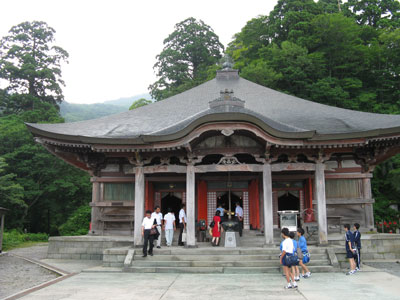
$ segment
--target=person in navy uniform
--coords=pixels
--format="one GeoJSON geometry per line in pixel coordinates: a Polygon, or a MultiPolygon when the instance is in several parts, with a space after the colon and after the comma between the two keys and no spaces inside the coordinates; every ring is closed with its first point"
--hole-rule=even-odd
{"type": "Polygon", "coordinates": [[[359,232],[360,224],[356,223],[355,223],[353,228],[354,230],[353,234],[354,236],[354,240],[357,252],[356,253],[355,257],[354,257],[356,265],[356,271],[360,271],[361,255],[361,233],[359,232]]]}
{"type": "Polygon", "coordinates": [[[348,258],[350,266],[350,271],[345,274],[348,275],[352,275],[356,272],[355,267],[356,269],[354,258],[355,252],[356,254],[356,249],[354,240],[354,236],[352,232],[350,230],[350,225],[345,223],[344,228],[346,233],[345,234],[345,239],[346,257],[348,258]]]}

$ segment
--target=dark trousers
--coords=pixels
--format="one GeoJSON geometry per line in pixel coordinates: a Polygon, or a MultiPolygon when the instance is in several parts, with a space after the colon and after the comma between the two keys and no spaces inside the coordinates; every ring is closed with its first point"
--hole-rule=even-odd
{"type": "Polygon", "coordinates": [[[145,231],[144,229],[144,240],[143,251],[143,255],[147,255],[147,249],[149,244],[149,248],[148,253],[150,254],[154,253],[153,252],[154,243],[153,245],[154,240],[154,235],[150,235],[150,229],[146,229],[145,231]]]}
{"type": "Polygon", "coordinates": [[[179,236],[178,243],[179,246],[183,246],[185,244],[182,241],[182,236],[184,229],[184,225],[183,223],[179,223],[180,232],[179,236]]]}
{"type": "Polygon", "coordinates": [[[243,219],[241,220],[239,220],[238,216],[237,219],[239,223],[239,234],[241,238],[243,231],[243,223],[244,225],[243,219]]]}
{"type": "Polygon", "coordinates": [[[355,253],[354,258],[356,265],[357,268],[360,268],[361,258],[361,249],[359,248],[357,248],[356,255],[355,253]]]}

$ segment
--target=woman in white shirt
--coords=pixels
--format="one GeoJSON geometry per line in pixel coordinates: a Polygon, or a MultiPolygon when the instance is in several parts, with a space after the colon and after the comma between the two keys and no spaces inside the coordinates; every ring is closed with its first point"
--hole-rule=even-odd
{"type": "Polygon", "coordinates": [[[297,284],[294,278],[293,274],[290,270],[293,264],[290,263],[288,257],[290,256],[294,256],[294,251],[295,251],[293,243],[289,236],[289,231],[287,228],[283,228],[281,232],[284,239],[282,243],[282,252],[280,258],[280,263],[282,264],[284,271],[285,277],[286,275],[287,285],[284,287],[288,289],[295,288],[297,288],[297,284]],[[292,280],[292,284],[291,282],[290,280],[292,280]]]}

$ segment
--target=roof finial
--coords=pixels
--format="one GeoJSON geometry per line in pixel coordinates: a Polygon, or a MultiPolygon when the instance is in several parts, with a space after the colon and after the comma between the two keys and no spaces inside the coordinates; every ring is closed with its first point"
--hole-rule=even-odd
{"type": "Polygon", "coordinates": [[[222,66],[222,70],[232,70],[233,68],[234,63],[233,60],[229,54],[225,54],[223,58],[222,58],[220,62],[221,62],[222,66]]]}

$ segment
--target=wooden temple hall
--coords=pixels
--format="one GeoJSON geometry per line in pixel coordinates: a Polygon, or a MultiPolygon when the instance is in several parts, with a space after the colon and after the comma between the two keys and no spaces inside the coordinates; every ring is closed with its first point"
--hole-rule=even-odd
{"type": "Polygon", "coordinates": [[[263,231],[266,245],[274,242],[274,229],[280,228],[278,210],[298,210],[304,222],[314,222],[318,227],[320,243],[327,243],[329,225],[339,222],[359,222],[364,230],[374,228],[373,205],[374,201],[371,191],[372,171],[377,164],[400,152],[400,115],[388,115],[367,113],[342,109],[311,102],[270,89],[241,78],[236,70],[228,67],[217,72],[216,78],[187,91],[164,100],[126,112],[88,121],[57,124],[27,124],[35,139],[53,154],[90,174],[93,187],[91,225],[90,235],[133,235],[136,245],[142,244],[141,223],[145,211],[159,205],[164,213],[171,207],[177,214],[182,203],[186,203],[187,223],[187,247],[196,247],[197,221],[202,220],[211,221],[218,203],[228,209],[230,200],[233,211],[237,201],[244,209],[244,229],[263,231]]]}

